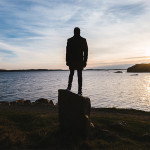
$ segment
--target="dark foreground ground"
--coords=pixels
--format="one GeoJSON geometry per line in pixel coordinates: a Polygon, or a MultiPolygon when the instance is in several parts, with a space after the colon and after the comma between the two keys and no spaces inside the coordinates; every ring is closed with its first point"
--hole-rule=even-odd
{"type": "Polygon", "coordinates": [[[79,149],[83,149],[115,150],[150,150],[150,113],[141,111],[110,108],[111,109],[92,109],[91,115],[91,119],[95,126],[95,128],[90,130],[89,135],[87,139],[83,139],[79,137],[77,139],[71,138],[71,136],[66,137],[61,135],[59,128],[58,116],[58,112],[57,108],[51,108],[47,105],[39,106],[34,106],[0,106],[0,149],[4,150],[5,149],[37,149],[72,149],[78,150],[79,149]]]}

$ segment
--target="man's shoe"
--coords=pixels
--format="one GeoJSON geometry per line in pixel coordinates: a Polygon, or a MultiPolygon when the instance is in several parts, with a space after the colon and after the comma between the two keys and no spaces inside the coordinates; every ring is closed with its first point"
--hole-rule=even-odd
{"type": "Polygon", "coordinates": [[[78,95],[82,96],[82,91],[78,91],[78,95]]]}
{"type": "Polygon", "coordinates": [[[68,91],[71,91],[71,89],[69,88],[65,89],[68,91]]]}

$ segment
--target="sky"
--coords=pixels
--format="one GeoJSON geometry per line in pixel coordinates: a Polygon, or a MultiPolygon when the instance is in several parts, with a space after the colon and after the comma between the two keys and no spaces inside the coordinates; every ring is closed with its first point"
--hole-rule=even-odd
{"type": "Polygon", "coordinates": [[[73,31],[74,27],[79,27],[81,30],[81,36],[87,39],[89,51],[88,63],[87,68],[95,68],[109,66],[134,64],[139,63],[150,63],[150,1],[146,0],[0,0],[0,69],[67,69],[65,61],[66,45],[67,39],[73,36],[73,31]]]}

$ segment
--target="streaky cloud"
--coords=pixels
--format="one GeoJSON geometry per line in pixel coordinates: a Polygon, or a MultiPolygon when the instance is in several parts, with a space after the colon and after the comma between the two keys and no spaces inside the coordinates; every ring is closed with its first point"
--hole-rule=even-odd
{"type": "MultiPolygon", "coordinates": [[[[97,64],[107,63],[111,60],[112,63],[121,63],[124,59],[144,56],[146,51],[150,48],[149,44],[150,34],[150,28],[149,30],[150,22],[149,18],[150,12],[150,2],[146,0],[117,0],[119,1],[111,0],[94,1],[88,0],[87,1],[79,0],[75,1],[71,0],[58,0],[54,1],[50,0],[21,0],[23,1],[15,0],[12,1],[8,0],[0,0],[0,15],[1,19],[0,26],[1,33],[0,34],[0,46],[3,51],[1,56],[1,63],[4,59],[4,54],[13,53],[17,55],[17,57],[10,55],[14,59],[14,63],[4,62],[0,64],[0,68],[4,66],[10,68],[18,67],[17,63],[19,63],[22,68],[27,68],[29,64],[35,68],[39,66],[44,68],[45,66],[51,68],[65,68],[65,52],[66,40],[73,35],[73,28],[78,25],[81,29],[81,35],[87,39],[89,46],[89,64],[93,66],[97,66],[97,64]],[[40,60],[41,66],[39,63],[40,60]]],[[[131,63],[136,59],[130,59],[131,63]]]]}

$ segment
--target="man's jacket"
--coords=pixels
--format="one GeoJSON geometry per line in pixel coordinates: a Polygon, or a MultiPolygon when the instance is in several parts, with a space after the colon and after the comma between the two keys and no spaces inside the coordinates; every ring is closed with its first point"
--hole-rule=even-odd
{"type": "Polygon", "coordinates": [[[86,39],[80,36],[74,36],[70,38],[69,38],[67,42],[66,51],[66,62],[69,66],[72,62],[82,63],[82,64],[87,62],[88,54],[88,48],[87,44],[86,39]]]}

